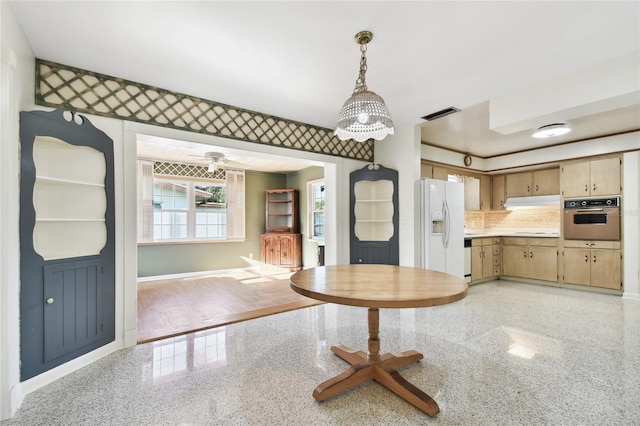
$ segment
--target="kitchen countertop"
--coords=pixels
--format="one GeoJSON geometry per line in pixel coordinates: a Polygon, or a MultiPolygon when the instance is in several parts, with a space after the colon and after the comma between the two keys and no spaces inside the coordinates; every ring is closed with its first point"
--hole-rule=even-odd
{"type": "Polygon", "coordinates": [[[559,232],[555,231],[522,231],[506,230],[504,231],[485,231],[469,232],[465,232],[464,237],[467,238],[500,237],[522,237],[529,238],[533,237],[546,238],[559,238],[559,232]]]}

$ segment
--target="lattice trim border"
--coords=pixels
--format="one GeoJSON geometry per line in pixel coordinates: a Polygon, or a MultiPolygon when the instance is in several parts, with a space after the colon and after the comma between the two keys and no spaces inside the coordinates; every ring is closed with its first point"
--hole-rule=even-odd
{"type": "Polygon", "coordinates": [[[224,169],[218,168],[212,173],[208,173],[208,167],[191,164],[176,163],[161,161],[153,161],[153,174],[158,175],[193,178],[197,178],[226,181],[226,173],[224,169]]]}
{"type": "Polygon", "coordinates": [[[371,162],[373,161],[373,140],[358,142],[352,140],[342,141],[335,137],[332,130],[215,102],[155,87],[44,60],[36,59],[36,104],[44,106],[69,108],[79,112],[166,127],[238,140],[371,162]]]}

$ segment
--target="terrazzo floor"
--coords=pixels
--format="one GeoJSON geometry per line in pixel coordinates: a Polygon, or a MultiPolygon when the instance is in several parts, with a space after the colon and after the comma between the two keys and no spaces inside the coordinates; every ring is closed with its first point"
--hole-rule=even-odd
{"type": "Polygon", "coordinates": [[[366,349],[367,329],[367,309],[325,304],[150,343],[116,352],[26,396],[18,413],[1,425],[347,425],[371,424],[392,425],[640,425],[640,302],[616,296],[502,281],[471,286],[467,298],[453,304],[425,309],[380,309],[381,353],[414,349],[425,354],[425,359],[400,371],[404,377],[437,400],[442,411],[432,419],[377,383],[368,383],[320,403],[310,395],[317,384],[347,369],[347,364],[328,350],[331,345],[344,344],[355,349],[366,349]]]}

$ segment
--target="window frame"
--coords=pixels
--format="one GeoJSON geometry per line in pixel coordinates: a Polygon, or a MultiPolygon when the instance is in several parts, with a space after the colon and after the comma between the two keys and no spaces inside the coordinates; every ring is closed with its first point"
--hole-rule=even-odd
{"type": "MultiPolygon", "coordinates": [[[[317,212],[322,212],[325,218],[326,204],[322,210],[315,210],[315,187],[320,186],[325,187],[324,191],[326,191],[325,178],[319,178],[311,181],[307,181],[307,207],[308,213],[307,217],[308,229],[308,238],[319,243],[324,243],[326,235],[324,232],[322,237],[318,237],[314,235],[315,225],[314,219],[317,212]]],[[[326,197],[322,198],[326,200],[326,197]]]]}
{"type": "MultiPolygon", "coordinates": [[[[206,244],[230,242],[241,242],[246,240],[246,202],[245,171],[241,169],[226,168],[221,176],[218,172],[215,177],[210,177],[206,174],[206,166],[201,171],[197,165],[178,163],[161,164],[160,172],[156,174],[157,160],[138,159],[138,168],[137,179],[138,183],[137,200],[138,207],[137,230],[137,245],[182,244],[206,244]],[[158,181],[182,185],[187,185],[188,193],[182,199],[186,199],[189,208],[181,211],[187,214],[186,237],[172,238],[155,238],[155,215],[162,210],[154,208],[154,187],[158,181]],[[196,186],[206,187],[217,186],[223,188],[225,197],[224,202],[224,216],[220,210],[214,209],[212,214],[220,214],[219,220],[213,220],[212,224],[218,226],[213,233],[223,227],[224,237],[196,237],[196,218],[198,211],[195,204],[197,191],[196,186]],[[177,171],[178,173],[163,173],[164,170],[177,171]]],[[[210,207],[223,206],[222,202],[210,207]]]]}
{"type": "MultiPolygon", "coordinates": [[[[197,223],[196,216],[196,186],[220,186],[226,189],[226,182],[220,182],[215,180],[196,178],[188,178],[175,176],[153,175],[153,183],[155,187],[157,181],[162,181],[178,185],[182,185],[186,184],[187,201],[188,209],[182,210],[171,209],[166,211],[183,211],[187,212],[187,222],[186,224],[187,230],[185,238],[155,238],[155,230],[153,233],[153,239],[148,242],[157,243],[182,242],[215,242],[231,240],[226,231],[226,219],[225,222],[225,238],[196,237],[196,227],[197,223]]],[[[226,195],[225,195],[225,216],[227,208],[226,195]]],[[[155,218],[152,226],[156,227],[155,218]]]]}

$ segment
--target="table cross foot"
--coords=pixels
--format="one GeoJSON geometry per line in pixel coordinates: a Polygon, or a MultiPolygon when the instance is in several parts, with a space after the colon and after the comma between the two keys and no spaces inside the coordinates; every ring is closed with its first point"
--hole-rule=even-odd
{"type": "Polygon", "coordinates": [[[396,370],[400,368],[423,359],[423,355],[417,351],[411,350],[396,354],[386,353],[380,357],[380,362],[375,364],[369,362],[366,352],[356,351],[342,345],[331,346],[331,351],[352,365],[346,371],[320,384],[313,392],[313,396],[316,400],[321,401],[371,380],[376,381],[389,389],[430,416],[434,416],[440,411],[436,402],[428,395],[403,378],[396,370]]]}

